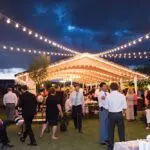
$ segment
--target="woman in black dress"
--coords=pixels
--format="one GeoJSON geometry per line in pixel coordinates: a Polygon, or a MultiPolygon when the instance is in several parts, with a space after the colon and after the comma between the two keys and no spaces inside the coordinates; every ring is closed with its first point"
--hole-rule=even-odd
{"type": "Polygon", "coordinates": [[[49,125],[50,124],[52,127],[52,138],[53,140],[58,139],[55,134],[56,134],[58,122],[59,113],[60,114],[62,118],[63,116],[63,114],[59,99],[59,97],[57,97],[56,93],[55,88],[51,88],[49,92],[49,94],[46,101],[46,119],[49,125]]]}

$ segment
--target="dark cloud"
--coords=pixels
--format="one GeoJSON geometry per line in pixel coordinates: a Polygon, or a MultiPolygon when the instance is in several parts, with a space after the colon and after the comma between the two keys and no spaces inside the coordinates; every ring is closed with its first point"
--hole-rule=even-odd
{"type": "MultiPolygon", "coordinates": [[[[150,0],[62,0],[43,0],[29,0],[31,1],[23,0],[0,0],[0,12],[1,12],[9,16],[15,20],[47,36],[52,39],[72,48],[78,49],[82,52],[86,51],[93,52],[98,52],[104,49],[107,49],[124,43],[142,35],[150,31],[150,17],[149,13],[150,7],[150,0]]],[[[30,38],[22,33],[18,32],[11,27],[9,27],[2,23],[0,23],[0,43],[12,44],[17,45],[21,47],[26,47],[40,49],[48,49],[54,51],[53,47],[49,47],[38,41],[34,39],[30,38]]],[[[31,61],[33,59],[27,55],[16,57],[19,54],[15,54],[9,53],[3,55],[1,51],[0,56],[0,67],[4,68],[13,66],[26,68],[31,61]],[[12,56],[9,60],[9,56],[12,56]]],[[[138,50],[145,49],[149,44],[143,44],[137,47],[138,50]]]]}

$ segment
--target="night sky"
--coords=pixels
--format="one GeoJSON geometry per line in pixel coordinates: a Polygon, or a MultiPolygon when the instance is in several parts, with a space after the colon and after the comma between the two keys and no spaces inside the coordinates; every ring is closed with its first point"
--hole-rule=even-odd
{"type": "MultiPolygon", "coordinates": [[[[8,16],[18,22],[52,39],[68,47],[72,48],[81,52],[89,52],[94,53],[103,51],[125,43],[129,41],[139,37],[145,34],[150,32],[150,0],[0,0],[0,12],[8,16]]],[[[37,40],[28,36],[12,27],[7,25],[0,20],[0,44],[6,44],[13,45],[17,47],[31,48],[38,49],[43,49],[51,51],[60,51],[37,40]]],[[[12,72],[15,73],[27,68],[30,63],[31,63],[33,55],[18,53],[6,52],[0,51],[0,78],[2,78],[5,73],[11,74],[12,72]]],[[[150,51],[150,42],[148,41],[129,49],[123,51],[129,52],[132,51],[150,51]]],[[[148,61],[140,60],[115,60],[123,65],[140,65],[148,63],[148,61]]],[[[59,57],[53,57],[52,60],[53,61],[60,59],[59,57]]]]}

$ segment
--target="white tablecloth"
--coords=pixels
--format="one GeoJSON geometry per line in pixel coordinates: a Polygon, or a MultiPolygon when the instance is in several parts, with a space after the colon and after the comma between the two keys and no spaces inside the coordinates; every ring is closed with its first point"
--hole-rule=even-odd
{"type": "Polygon", "coordinates": [[[138,140],[134,141],[122,142],[119,142],[115,143],[114,148],[114,150],[150,150],[150,142],[148,142],[145,140],[138,140]]]}

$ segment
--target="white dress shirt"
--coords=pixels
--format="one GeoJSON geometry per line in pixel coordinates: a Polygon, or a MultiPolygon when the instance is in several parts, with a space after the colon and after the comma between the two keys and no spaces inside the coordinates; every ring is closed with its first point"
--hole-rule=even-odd
{"type": "Polygon", "coordinates": [[[84,106],[84,97],[83,92],[79,91],[80,92],[73,91],[71,94],[69,99],[70,99],[72,106],[76,106],[80,105],[84,106]]]}
{"type": "Polygon", "coordinates": [[[10,91],[8,93],[4,95],[3,102],[3,103],[5,107],[7,103],[15,104],[15,106],[17,106],[18,100],[18,99],[16,95],[16,94],[10,91]]]}
{"type": "Polygon", "coordinates": [[[107,109],[107,96],[110,94],[108,92],[100,91],[98,98],[99,107],[103,107],[103,108],[107,109]]]}
{"type": "Polygon", "coordinates": [[[124,95],[117,91],[112,91],[107,97],[107,108],[109,112],[111,112],[115,113],[123,111],[123,109],[127,109],[127,105],[126,98],[124,95]]]}

